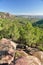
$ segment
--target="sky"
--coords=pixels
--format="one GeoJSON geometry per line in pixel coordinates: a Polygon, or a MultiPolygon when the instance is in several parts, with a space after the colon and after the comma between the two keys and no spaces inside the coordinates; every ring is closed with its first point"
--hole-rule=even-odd
{"type": "Polygon", "coordinates": [[[0,12],[8,12],[12,14],[21,15],[43,15],[43,0],[0,0],[0,12]]]}

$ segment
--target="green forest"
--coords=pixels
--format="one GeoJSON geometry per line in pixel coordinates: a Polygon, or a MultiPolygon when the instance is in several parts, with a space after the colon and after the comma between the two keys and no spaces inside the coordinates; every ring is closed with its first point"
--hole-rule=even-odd
{"type": "Polygon", "coordinates": [[[16,42],[20,44],[22,44],[26,46],[27,45],[28,46],[37,48],[43,51],[43,20],[38,20],[31,19],[29,20],[28,18],[16,17],[11,18],[11,20],[8,16],[8,18],[0,18],[0,39],[5,38],[11,39],[16,42]],[[41,22],[42,22],[42,24],[38,23],[40,24],[35,23],[38,22],[42,21],[41,22]],[[36,22],[34,22],[35,20],[36,22]]]}

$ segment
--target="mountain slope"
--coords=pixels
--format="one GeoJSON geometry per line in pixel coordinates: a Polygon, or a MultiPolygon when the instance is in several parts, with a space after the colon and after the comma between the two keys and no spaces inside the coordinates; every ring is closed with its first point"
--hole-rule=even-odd
{"type": "Polygon", "coordinates": [[[39,26],[37,27],[43,28],[43,19],[38,21],[32,24],[35,26],[39,26]]]}

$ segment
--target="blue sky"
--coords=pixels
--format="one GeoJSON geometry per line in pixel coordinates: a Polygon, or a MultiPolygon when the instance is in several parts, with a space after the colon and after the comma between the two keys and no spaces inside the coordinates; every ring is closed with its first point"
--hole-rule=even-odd
{"type": "Polygon", "coordinates": [[[8,12],[14,14],[27,14],[27,15],[29,14],[32,15],[30,14],[35,15],[43,15],[43,0],[0,0],[0,12],[8,12]]]}

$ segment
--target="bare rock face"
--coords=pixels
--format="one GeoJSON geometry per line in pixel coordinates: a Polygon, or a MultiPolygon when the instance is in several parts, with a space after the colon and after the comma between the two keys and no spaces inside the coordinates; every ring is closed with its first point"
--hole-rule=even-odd
{"type": "Polygon", "coordinates": [[[10,43],[14,48],[15,50],[17,45],[17,44],[10,40],[5,38],[2,38],[0,42],[1,43],[5,44],[9,44],[10,43]]]}
{"type": "Polygon", "coordinates": [[[16,50],[15,56],[15,60],[25,56],[26,58],[28,55],[28,54],[21,50],[16,50]]]}
{"type": "Polygon", "coordinates": [[[9,65],[14,59],[15,52],[16,46],[17,45],[13,42],[7,39],[4,38],[0,40],[0,64],[8,63],[9,65]]]}
{"type": "Polygon", "coordinates": [[[16,59],[15,65],[41,65],[41,62],[39,61],[40,60],[35,57],[29,56],[28,58],[26,57],[22,57],[17,60],[16,59]]]}
{"type": "Polygon", "coordinates": [[[25,52],[22,51],[18,52],[22,54],[22,56],[17,59],[16,58],[15,65],[41,65],[41,63],[39,59],[34,56],[27,55],[25,52]]]}
{"type": "Polygon", "coordinates": [[[39,59],[40,59],[40,60],[42,64],[43,65],[43,52],[41,51],[37,51],[39,52],[36,52],[32,55],[35,56],[39,59]]]}
{"type": "Polygon", "coordinates": [[[43,52],[39,51],[40,52],[34,52],[33,56],[32,56],[29,54],[28,54],[21,50],[16,50],[16,45],[17,47],[16,43],[15,43],[8,39],[3,38],[3,39],[0,40],[0,63],[1,65],[5,64],[6,65],[6,64],[13,65],[43,65],[43,52]],[[15,58],[15,59],[14,60],[14,58],[15,58]],[[13,61],[13,62],[12,63],[12,61],[13,61]]]}

